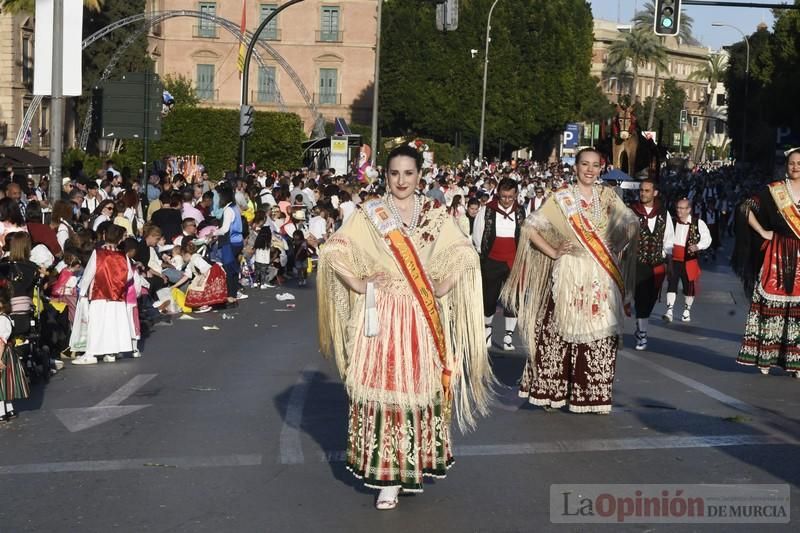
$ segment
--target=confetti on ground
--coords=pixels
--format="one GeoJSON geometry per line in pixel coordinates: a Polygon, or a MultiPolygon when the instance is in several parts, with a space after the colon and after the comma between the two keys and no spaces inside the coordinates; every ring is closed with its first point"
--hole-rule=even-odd
{"type": "Polygon", "coordinates": [[[212,330],[217,330],[221,329],[217,326],[215,325],[211,326],[203,326],[203,330],[207,330],[205,331],[212,330]]]}

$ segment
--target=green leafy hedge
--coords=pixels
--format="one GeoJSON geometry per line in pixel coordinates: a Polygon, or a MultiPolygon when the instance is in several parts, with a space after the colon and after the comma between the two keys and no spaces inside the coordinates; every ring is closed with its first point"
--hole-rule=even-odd
{"type": "MultiPolygon", "coordinates": [[[[149,157],[151,161],[170,155],[197,155],[208,170],[211,178],[218,181],[226,171],[234,171],[238,168],[239,126],[239,110],[200,108],[176,108],[163,120],[161,140],[149,144],[149,157]]],[[[247,165],[254,161],[259,168],[284,170],[301,166],[302,142],[307,140],[301,119],[296,114],[271,112],[256,112],[254,123],[255,132],[247,141],[247,165]]],[[[141,166],[143,150],[142,141],[130,140],[125,142],[121,152],[112,156],[118,168],[131,167],[134,175],[141,166]]],[[[84,154],[84,166],[88,172],[93,172],[97,161],[103,160],[84,154]]],[[[76,153],[70,153],[72,159],[80,156],[76,153]]]]}

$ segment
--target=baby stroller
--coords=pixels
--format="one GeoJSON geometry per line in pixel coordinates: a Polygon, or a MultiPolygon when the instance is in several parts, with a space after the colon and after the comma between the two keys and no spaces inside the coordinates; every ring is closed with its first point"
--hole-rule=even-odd
{"type": "Polygon", "coordinates": [[[36,283],[33,300],[30,311],[14,313],[10,315],[13,322],[11,340],[30,381],[48,383],[50,376],[50,349],[42,341],[42,313],[45,303],[41,296],[43,292],[41,280],[36,283]]]}

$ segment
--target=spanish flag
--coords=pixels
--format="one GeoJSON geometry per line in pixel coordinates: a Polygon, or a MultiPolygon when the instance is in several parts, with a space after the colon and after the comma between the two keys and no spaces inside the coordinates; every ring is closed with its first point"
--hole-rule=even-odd
{"type": "Polygon", "coordinates": [[[241,40],[239,46],[238,66],[239,72],[239,79],[242,79],[242,74],[244,70],[244,66],[246,51],[245,41],[244,43],[246,28],[246,0],[242,0],[241,24],[240,28],[241,36],[241,40]]]}

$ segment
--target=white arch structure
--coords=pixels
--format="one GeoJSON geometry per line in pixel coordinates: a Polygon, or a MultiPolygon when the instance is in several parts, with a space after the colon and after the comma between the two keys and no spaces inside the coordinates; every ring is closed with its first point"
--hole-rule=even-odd
{"type": "MultiPolygon", "coordinates": [[[[243,38],[237,24],[227,19],[198,11],[188,10],[172,10],[168,11],[137,14],[117,21],[99,30],[88,37],[82,43],[83,50],[98,40],[119,28],[138,22],[144,22],[141,30],[130,36],[115,53],[101,76],[100,83],[108,78],[117,62],[126,48],[152,26],[170,18],[183,17],[190,17],[208,20],[218,24],[231,33],[246,45],[252,37],[252,33],[247,31],[243,38]]],[[[285,58],[266,42],[260,40],[257,44],[277,62],[291,78],[311,112],[315,120],[314,131],[317,136],[324,136],[324,120],[307,89],[300,78],[285,58]]],[[[26,113],[15,140],[15,146],[22,147],[24,141],[25,133],[30,126],[34,116],[41,104],[42,96],[37,94],[33,99],[26,113]]],[[[91,109],[88,110],[81,135],[81,147],[85,149],[91,120],[91,109]]],[[[254,53],[257,63],[264,68],[263,60],[258,53],[254,53]]],[[[277,92],[279,106],[285,107],[279,92],[277,92]]]]}

